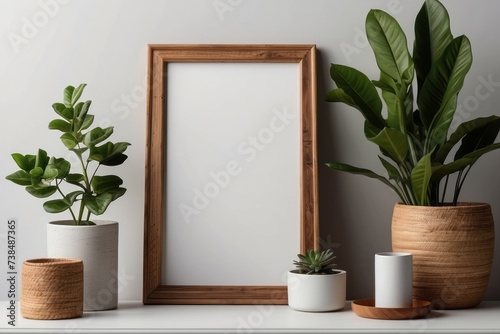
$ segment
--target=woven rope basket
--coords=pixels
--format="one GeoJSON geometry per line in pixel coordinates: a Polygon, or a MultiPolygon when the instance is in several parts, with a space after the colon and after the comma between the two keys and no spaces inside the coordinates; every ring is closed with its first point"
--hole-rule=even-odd
{"type": "Polygon", "coordinates": [[[80,317],[83,313],[83,262],[79,260],[51,258],[25,260],[23,264],[22,270],[21,305],[21,315],[26,318],[33,319],[64,319],[80,317]]]}
{"type": "Polygon", "coordinates": [[[396,204],[393,214],[392,223],[392,251],[413,253],[413,298],[430,301],[435,308],[457,309],[474,307],[481,302],[488,284],[492,266],[494,245],[494,223],[490,205],[483,203],[460,203],[456,206],[447,206],[437,207],[396,204]]]}

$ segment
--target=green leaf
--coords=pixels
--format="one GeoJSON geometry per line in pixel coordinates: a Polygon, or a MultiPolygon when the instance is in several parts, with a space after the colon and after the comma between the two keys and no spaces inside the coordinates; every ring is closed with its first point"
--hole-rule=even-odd
{"type": "Polygon", "coordinates": [[[408,50],[406,37],[400,25],[392,16],[381,10],[370,10],[366,19],[366,31],[368,40],[374,52],[378,67],[383,72],[388,75],[396,81],[400,83],[404,82],[403,77],[403,73],[414,63],[408,50]]]}
{"type": "Polygon", "coordinates": [[[49,213],[60,213],[65,211],[71,207],[71,206],[68,202],[63,199],[56,199],[58,200],[53,200],[45,202],[43,205],[44,210],[49,213]]]}
{"type": "Polygon", "coordinates": [[[24,155],[17,153],[13,153],[11,156],[18,166],[19,167],[23,170],[27,172],[28,172],[35,167],[36,160],[36,156],[34,155],[24,155]]]}
{"type": "Polygon", "coordinates": [[[370,170],[353,166],[343,163],[332,162],[334,163],[328,163],[325,165],[332,169],[339,171],[347,172],[352,174],[361,175],[371,178],[376,179],[382,182],[391,188],[397,193],[399,192],[392,183],[384,177],[378,174],[377,174],[370,170]]]}
{"type": "Polygon", "coordinates": [[[443,143],[446,138],[448,130],[456,110],[457,96],[463,85],[464,79],[472,64],[472,56],[471,47],[468,39],[464,36],[460,36],[453,40],[445,50],[442,56],[434,65],[429,73],[420,93],[418,97],[418,103],[421,119],[429,132],[428,141],[431,145],[429,151],[435,146],[443,143]]]}
{"type": "Polygon", "coordinates": [[[23,170],[18,171],[7,176],[6,175],[6,179],[16,184],[23,186],[29,186],[32,184],[31,179],[31,175],[27,172],[23,170]]]}
{"type": "Polygon", "coordinates": [[[350,96],[345,93],[342,89],[338,88],[332,90],[327,93],[326,97],[326,101],[331,102],[340,102],[348,105],[352,107],[357,108],[357,106],[350,96]]]}
{"type": "Polygon", "coordinates": [[[85,146],[90,147],[95,145],[107,139],[113,132],[113,127],[110,127],[103,129],[101,127],[97,127],[86,133],[83,139],[83,142],[85,146]]]}
{"type": "Polygon", "coordinates": [[[95,196],[94,196],[86,194],[84,196],[85,205],[88,210],[93,214],[96,215],[100,215],[104,213],[109,205],[113,200],[113,195],[109,193],[105,193],[95,196]]]}
{"type": "Polygon", "coordinates": [[[496,116],[490,116],[488,117],[483,117],[474,119],[470,121],[465,122],[459,125],[456,130],[452,133],[448,140],[442,145],[436,155],[435,160],[436,162],[443,163],[451,150],[461,139],[469,133],[488,126],[492,123],[499,123],[500,117],[496,116]]]}
{"type": "Polygon", "coordinates": [[[427,205],[427,191],[428,187],[431,177],[432,173],[431,162],[431,154],[429,153],[422,157],[417,163],[411,172],[411,181],[413,192],[417,201],[417,205],[427,205]]]}
{"type": "Polygon", "coordinates": [[[110,142],[107,142],[100,146],[95,146],[91,147],[90,152],[88,159],[88,161],[94,161],[101,162],[112,154],[114,149],[114,144],[110,142]]]}
{"type": "Polygon", "coordinates": [[[53,168],[57,170],[57,179],[64,179],[69,173],[71,168],[71,164],[63,158],[58,158],[56,159],[51,159],[51,161],[47,167],[49,167],[53,168]]]}
{"type": "Polygon", "coordinates": [[[396,81],[383,72],[380,72],[380,78],[378,81],[374,80],[372,81],[374,85],[384,91],[390,92],[394,94],[397,94],[400,89],[400,85],[395,82],[396,81]]]}
{"type": "Polygon", "coordinates": [[[117,154],[119,155],[115,155],[102,161],[101,164],[107,166],[117,166],[123,164],[123,163],[128,157],[127,155],[123,154],[117,154]]]}
{"type": "Polygon", "coordinates": [[[364,133],[366,138],[371,138],[376,136],[380,133],[381,129],[377,128],[373,125],[367,121],[365,119],[364,126],[364,133]]]}
{"type": "Polygon", "coordinates": [[[63,212],[69,209],[71,206],[68,202],[63,199],[53,199],[55,200],[48,201],[44,203],[43,204],[43,208],[46,212],[51,213],[58,213],[63,212]]]}
{"type": "Polygon", "coordinates": [[[64,198],[66,202],[67,203],[71,206],[77,200],[78,196],[82,195],[85,193],[82,191],[75,191],[66,195],[64,198]]]}
{"type": "Polygon", "coordinates": [[[403,87],[407,87],[407,86],[412,84],[414,77],[415,67],[413,62],[411,62],[409,67],[404,71],[402,77],[403,87]]]}
{"type": "Polygon", "coordinates": [[[68,149],[72,149],[76,147],[78,143],[78,140],[70,133],[64,133],[60,138],[63,143],[68,149]]]}
{"type": "Polygon", "coordinates": [[[94,119],[94,115],[87,114],[84,119],[80,128],[80,131],[87,129],[93,124],[94,119]]]}
{"type": "Polygon", "coordinates": [[[466,155],[475,151],[483,148],[494,143],[500,129],[500,118],[497,119],[469,132],[463,137],[461,145],[457,151],[454,159],[456,160],[461,158],[466,155]]]}
{"type": "Polygon", "coordinates": [[[25,188],[27,192],[34,196],[35,197],[40,198],[44,198],[48,197],[52,195],[57,191],[57,187],[56,186],[38,187],[36,188],[32,186],[29,186],[25,188]]]}
{"type": "Polygon", "coordinates": [[[71,151],[78,155],[81,155],[89,149],[86,147],[83,147],[79,148],[74,148],[69,150],[71,151]]]}
{"type": "Polygon", "coordinates": [[[415,39],[413,53],[418,84],[418,91],[420,92],[433,63],[440,58],[444,50],[453,39],[450,28],[450,21],[448,13],[444,6],[439,1],[433,0],[427,0],[423,5],[415,20],[415,39]]]}
{"type": "Polygon", "coordinates": [[[407,124],[412,124],[413,112],[413,104],[414,100],[413,91],[413,87],[411,84],[408,88],[403,104],[405,112],[406,120],[407,124]]]}
{"type": "Polygon", "coordinates": [[[112,201],[113,201],[121,197],[126,193],[127,189],[122,187],[120,187],[108,191],[107,193],[111,195],[112,197],[112,201]]]}
{"type": "Polygon", "coordinates": [[[68,108],[74,107],[73,106],[72,101],[73,93],[75,89],[72,85],[68,86],[64,89],[63,97],[64,105],[68,108]]]}
{"type": "Polygon", "coordinates": [[[58,130],[63,132],[67,132],[71,131],[71,124],[68,122],[64,120],[60,119],[55,119],[50,122],[48,127],[52,130],[58,130]]]}
{"type": "Polygon", "coordinates": [[[81,108],[79,112],[77,114],[77,118],[81,120],[83,120],[86,116],[87,115],[92,102],[92,101],[89,100],[84,102],[78,103],[81,104],[81,108]]]}
{"type": "Polygon", "coordinates": [[[445,176],[459,171],[465,169],[468,165],[472,166],[481,156],[494,150],[500,149],[500,143],[495,143],[481,149],[472,152],[452,162],[445,165],[441,165],[434,168],[432,178],[433,182],[437,182],[445,176]]]}
{"type": "Polygon", "coordinates": [[[396,180],[394,181],[398,182],[403,179],[402,178],[397,168],[391,164],[391,163],[379,156],[379,158],[382,164],[388,173],[389,177],[389,179],[396,180]]]}
{"type": "Polygon", "coordinates": [[[394,129],[386,127],[378,134],[374,137],[366,138],[370,141],[378,145],[382,150],[385,153],[395,161],[401,164],[405,159],[408,152],[408,145],[406,137],[401,131],[394,129]]]}
{"type": "Polygon", "coordinates": [[[437,165],[432,168],[433,170],[431,178],[432,182],[439,182],[442,178],[446,176],[462,170],[469,165],[473,165],[476,160],[471,158],[462,158],[457,160],[456,160],[444,165],[442,164],[437,165]]]}
{"type": "Polygon", "coordinates": [[[91,148],[90,154],[87,161],[95,161],[99,162],[103,165],[110,166],[116,166],[121,164],[127,159],[127,155],[122,154],[130,145],[130,143],[123,142],[119,142],[115,144],[108,142],[98,147],[96,146],[91,148]]]}
{"type": "Polygon", "coordinates": [[[35,159],[35,167],[39,167],[43,169],[46,167],[50,159],[49,158],[47,154],[47,152],[42,149],[39,149],[35,159]]]}
{"type": "Polygon", "coordinates": [[[49,163],[43,172],[41,179],[45,180],[45,181],[49,182],[53,180],[57,177],[59,172],[57,168],[51,163],[49,161],[49,163]]]}
{"type": "Polygon", "coordinates": [[[91,102],[92,101],[86,101],[85,103],[83,102],[78,103],[75,107],[75,112],[76,116],[75,121],[75,131],[81,131],[89,127],[91,125],[87,123],[91,120],[92,121],[93,121],[93,117],[88,118],[87,120],[87,115],[91,102]]]}
{"type": "Polygon", "coordinates": [[[392,128],[402,131],[404,130],[405,118],[405,110],[402,108],[404,107],[399,99],[395,94],[388,91],[383,91],[382,94],[383,98],[386,103],[387,109],[387,125],[392,128]]]}
{"type": "Polygon", "coordinates": [[[44,169],[40,167],[36,167],[30,171],[29,174],[33,178],[41,178],[44,172],[44,169]]]}
{"type": "Polygon", "coordinates": [[[297,254],[298,258],[302,261],[309,261],[309,258],[302,254],[297,254]]]}
{"type": "Polygon", "coordinates": [[[71,105],[73,105],[78,101],[82,94],[84,89],[86,86],[86,84],[81,84],[76,88],[77,89],[73,88],[70,101],[71,105]]]}
{"type": "Polygon", "coordinates": [[[98,176],[96,174],[92,180],[92,187],[93,191],[97,194],[101,194],[117,188],[121,185],[123,184],[123,180],[119,177],[114,175],[98,176]]]}
{"type": "Polygon", "coordinates": [[[62,117],[68,121],[72,120],[74,115],[74,111],[73,108],[67,106],[61,103],[54,103],[52,106],[55,112],[62,117]]]}
{"type": "MultiPolygon", "coordinates": [[[[382,117],[382,101],[381,101],[375,86],[365,74],[353,68],[346,66],[336,64],[332,64],[330,70],[330,75],[340,89],[350,97],[356,107],[363,115],[367,121],[373,124],[377,128],[381,129],[385,126],[385,122],[382,117]]],[[[347,104],[352,105],[352,103],[347,104]]]]}
{"type": "Polygon", "coordinates": [[[84,104],[83,102],[80,102],[75,105],[74,106],[74,114],[75,116],[74,121],[75,119],[78,123],[78,120],[81,120],[79,116],[81,114],[82,110],[82,108],[84,104]]]}
{"type": "Polygon", "coordinates": [[[463,156],[463,158],[470,159],[474,159],[474,161],[477,161],[481,156],[494,150],[500,149],[500,143],[494,143],[496,144],[492,144],[480,149],[474,151],[463,156]]]}
{"type": "Polygon", "coordinates": [[[78,184],[83,181],[84,181],[84,176],[81,174],[73,173],[66,175],[66,182],[73,184],[78,184]]]}

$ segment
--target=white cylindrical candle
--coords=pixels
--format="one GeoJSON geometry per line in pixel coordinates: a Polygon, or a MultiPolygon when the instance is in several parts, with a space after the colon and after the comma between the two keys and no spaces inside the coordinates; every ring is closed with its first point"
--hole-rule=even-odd
{"type": "Polygon", "coordinates": [[[375,254],[375,307],[396,308],[412,307],[412,254],[399,252],[385,252],[375,254]]]}

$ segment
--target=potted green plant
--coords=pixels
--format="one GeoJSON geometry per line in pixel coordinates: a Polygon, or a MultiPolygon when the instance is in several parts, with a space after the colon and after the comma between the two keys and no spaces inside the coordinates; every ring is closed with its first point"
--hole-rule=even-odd
{"type": "Polygon", "coordinates": [[[310,250],[303,254],[298,254],[299,261],[294,260],[293,263],[297,269],[289,271],[287,279],[288,299],[289,306],[295,310],[313,312],[319,312],[332,311],[341,309],[345,306],[346,296],[346,271],[342,270],[334,269],[335,265],[333,262],[335,258],[332,251],[329,249],[324,251],[320,251],[310,250]]]}
{"type": "Polygon", "coordinates": [[[122,187],[123,181],[120,177],[110,174],[102,175],[98,173],[103,169],[120,165],[128,158],[124,153],[130,144],[125,142],[112,142],[107,140],[113,133],[113,127],[102,128],[97,126],[93,128],[94,115],[88,113],[92,101],[78,102],[87,84],[81,84],[77,87],[69,86],[64,89],[63,103],[55,103],[51,106],[59,117],[49,122],[49,129],[61,132],[60,140],[77,162],[77,172],[66,158],[50,157],[45,150],[39,149],[37,154],[12,153],[12,158],[20,169],[5,178],[24,187],[28,193],[38,198],[47,199],[43,205],[46,212],[51,213],[69,212],[71,220],[49,222],[47,230],[48,257],[82,259],[84,263],[85,290],[85,310],[99,310],[117,308],[118,223],[114,221],[102,221],[92,220],[92,215],[98,216],[103,214],[111,203],[125,194],[126,189],[122,187]],[[59,198],[49,199],[53,195],[59,198]]]}
{"type": "Polygon", "coordinates": [[[402,200],[395,205],[392,228],[393,251],[414,253],[414,298],[439,301],[446,308],[463,308],[477,305],[481,300],[487,285],[493,257],[493,220],[490,206],[483,203],[459,203],[459,195],[468,172],[481,156],[500,147],[495,141],[500,128],[500,116],[472,118],[452,129],[459,93],[472,63],[472,51],[470,41],[465,35],[453,37],[450,27],[450,19],[446,9],[438,0],[426,0],[416,17],[413,53],[409,51],[405,34],[396,20],[385,11],[373,9],[366,16],[366,33],[380,71],[379,80],[371,80],[360,71],[344,65],[331,64],[330,74],[337,87],[326,94],[326,101],[340,102],[355,108],[364,116],[364,132],[366,139],[378,146],[380,161],[387,175],[382,175],[371,170],[337,162],[327,164],[331,169],[362,175],[379,180],[392,189],[402,200]],[[463,292],[443,298],[445,289],[463,292]],[[442,218],[456,211],[451,221],[445,222],[442,218]],[[461,269],[469,265],[478,269],[472,272],[461,269]],[[457,216],[467,221],[460,225],[457,216]],[[460,239],[462,248],[455,247],[460,239]],[[456,280],[465,286],[457,287],[456,280]],[[452,194],[447,193],[447,188],[452,188],[452,194]],[[453,158],[449,157],[456,147],[453,158]]]}

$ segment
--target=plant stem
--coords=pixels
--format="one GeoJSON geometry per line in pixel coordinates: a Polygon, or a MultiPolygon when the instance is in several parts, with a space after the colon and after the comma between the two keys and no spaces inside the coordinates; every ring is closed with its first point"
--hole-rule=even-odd
{"type": "Polygon", "coordinates": [[[77,156],[82,168],[82,174],[84,179],[85,185],[85,193],[82,197],[81,204],[80,202],[80,207],[78,219],[76,222],[76,226],[81,224],[84,212],[86,200],[85,202],[85,196],[87,193],[88,195],[91,188],[90,182],[89,180],[87,171],[88,163],[85,166],[80,150],[81,148],[79,143],[78,146],[78,151],[74,151],[77,156]]]}
{"type": "Polygon", "coordinates": [[[406,205],[410,203],[410,200],[404,190],[404,185],[399,183],[396,183],[396,185],[394,188],[394,189],[398,195],[406,205]]]}
{"type": "Polygon", "coordinates": [[[464,169],[459,172],[459,177],[457,178],[454,196],[453,203],[453,205],[457,206],[458,198],[465,180],[472,166],[470,165],[468,165],[468,167],[463,176],[462,178],[462,175],[465,169],[464,169]]]}
{"type": "MultiPolygon", "coordinates": [[[[56,186],[57,190],[61,195],[64,199],[65,197],[65,196],[63,192],[62,191],[59,186],[60,182],[60,180],[59,182],[57,178],[55,181],[56,181],[56,186]]],[[[71,207],[69,207],[69,210],[71,215],[74,222],[76,222],[76,218],[74,213],[71,207]]]]}
{"type": "Polygon", "coordinates": [[[441,200],[441,204],[444,203],[445,199],[445,196],[448,184],[449,178],[449,173],[446,177],[445,184],[443,190],[443,192],[441,200]]]}
{"type": "Polygon", "coordinates": [[[80,225],[81,224],[84,211],[85,206],[84,205],[84,198],[85,194],[83,195],[82,196],[82,200],[80,204],[79,214],[78,217],[78,222],[77,220],[76,225],[80,225]]]}
{"type": "MultiPolygon", "coordinates": [[[[413,205],[417,204],[413,196],[413,193],[409,185],[402,183],[402,188],[408,201],[407,204],[413,205]]],[[[397,164],[399,170],[404,179],[409,180],[411,180],[409,171],[408,170],[404,164],[397,164]]]]}
{"type": "Polygon", "coordinates": [[[94,177],[96,174],[98,170],[101,165],[100,162],[97,167],[95,169],[90,180],[90,184],[91,184],[93,179],[94,179],[94,177]]]}
{"type": "Polygon", "coordinates": [[[460,183],[461,177],[463,173],[463,169],[458,172],[457,180],[456,180],[454,193],[452,205],[453,204],[455,207],[458,200],[458,198],[460,191],[460,183]]]}
{"type": "Polygon", "coordinates": [[[406,134],[407,140],[409,146],[410,154],[412,161],[412,162],[414,166],[417,164],[418,160],[415,149],[413,142],[410,137],[406,134]]]}

